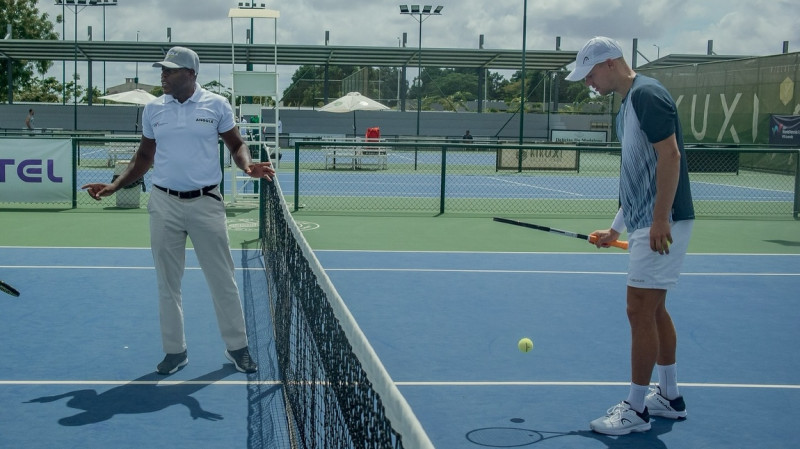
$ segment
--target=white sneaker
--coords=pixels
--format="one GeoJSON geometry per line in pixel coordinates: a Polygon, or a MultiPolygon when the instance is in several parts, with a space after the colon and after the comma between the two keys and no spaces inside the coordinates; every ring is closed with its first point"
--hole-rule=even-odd
{"type": "Polygon", "coordinates": [[[624,401],[607,410],[607,415],[590,422],[590,428],[595,432],[608,435],[625,435],[634,432],[644,432],[650,430],[651,426],[647,408],[641,413],[637,412],[631,408],[630,404],[624,401]]]}
{"type": "Polygon", "coordinates": [[[687,417],[687,412],[684,400],[682,396],[670,400],[663,396],[659,386],[651,390],[645,399],[645,404],[651,415],[661,417],[673,419],[683,419],[687,417]]]}

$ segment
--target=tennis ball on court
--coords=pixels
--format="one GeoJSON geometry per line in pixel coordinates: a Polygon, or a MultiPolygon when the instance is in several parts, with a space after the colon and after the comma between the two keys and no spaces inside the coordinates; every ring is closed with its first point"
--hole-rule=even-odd
{"type": "Polygon", "coordinates": [[[526,337],[519,340],[518,345],[519,350],[524,353],[526,353],[532,350],[533,348],[533,343],[531,339],[526,337]]]}

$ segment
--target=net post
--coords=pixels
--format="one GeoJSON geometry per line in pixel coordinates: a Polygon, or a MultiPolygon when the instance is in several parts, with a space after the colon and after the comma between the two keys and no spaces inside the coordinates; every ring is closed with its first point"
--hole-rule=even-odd
{"type": "Polygon", "coordinates": [[[77,140],[75,136],[71,137],[72,157],[72,209],[77,209],[77,176],[78,154],[77,140]]]}
{"type": "MultiPolygon", "coordinates": [[[[266,207],[266,191],[265,193],[266,185],[265,181],[258,184],[259,190],[259,195],[258,200],[259,208],[258,231],[259,240],[263,242],[266,237],[266,225],[265,221],[266,207]]],[[[262,161],[270,161],[268,151],[261,145],[259,159],[262,161]]]]}
{"type": "Polygon", "coordinates": [[[295,156],[294,179],[294,212],[297,212],[299,209],[299,181],[300,159],[300,142],[296,140],[294,144],[295,148],[295,156]]]}
{"type": "Polygon", "coordinates": [[[448,145],[442,145],[441,165],[440,184],[440,208],[439,213],[444,215],[445,209],[446,175],[447,154],[448,145]]]}
{"type": "Polygon", "coordinates": [[[795,220],[800,220],[800,149],[796,152],[795,165],[795,176],[794,199],[794,207],[793,214],[795,220]]]}

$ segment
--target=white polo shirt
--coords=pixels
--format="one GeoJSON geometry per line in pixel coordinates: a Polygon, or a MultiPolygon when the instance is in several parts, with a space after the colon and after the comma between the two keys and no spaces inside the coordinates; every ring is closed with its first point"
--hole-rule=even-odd
{"type": "Polygon", "coordinates": [[[144,137],[156,140],[156,151],[152,176],[152,184],[178,191],[189,191],[220,183],[222,178],[219,150],[219,134],[229,131],[236,125],[230,104],[224,97],[207,91],[196,83],[194,94],[183,103],[178,102],[173,96],[165,94],[145,106],[142,117],[142,129],[144,137]]]}

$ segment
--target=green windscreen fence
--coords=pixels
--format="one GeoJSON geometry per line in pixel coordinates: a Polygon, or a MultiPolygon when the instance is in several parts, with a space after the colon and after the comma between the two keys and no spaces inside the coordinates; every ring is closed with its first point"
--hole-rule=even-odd
{"type": "Polygon", "coordinates": [[[772,131],[769,118],[773,115],[797,115],[800,108],[800,52],[763,57],[738,59],[727,61],[652,69],[643,68],[636,70],[643,74],[656,78],[665,86],[677,103],[679,116],[683,127],[684,141],[713,145],[734,144],[738,145],[769,144],[772,131]]]}

